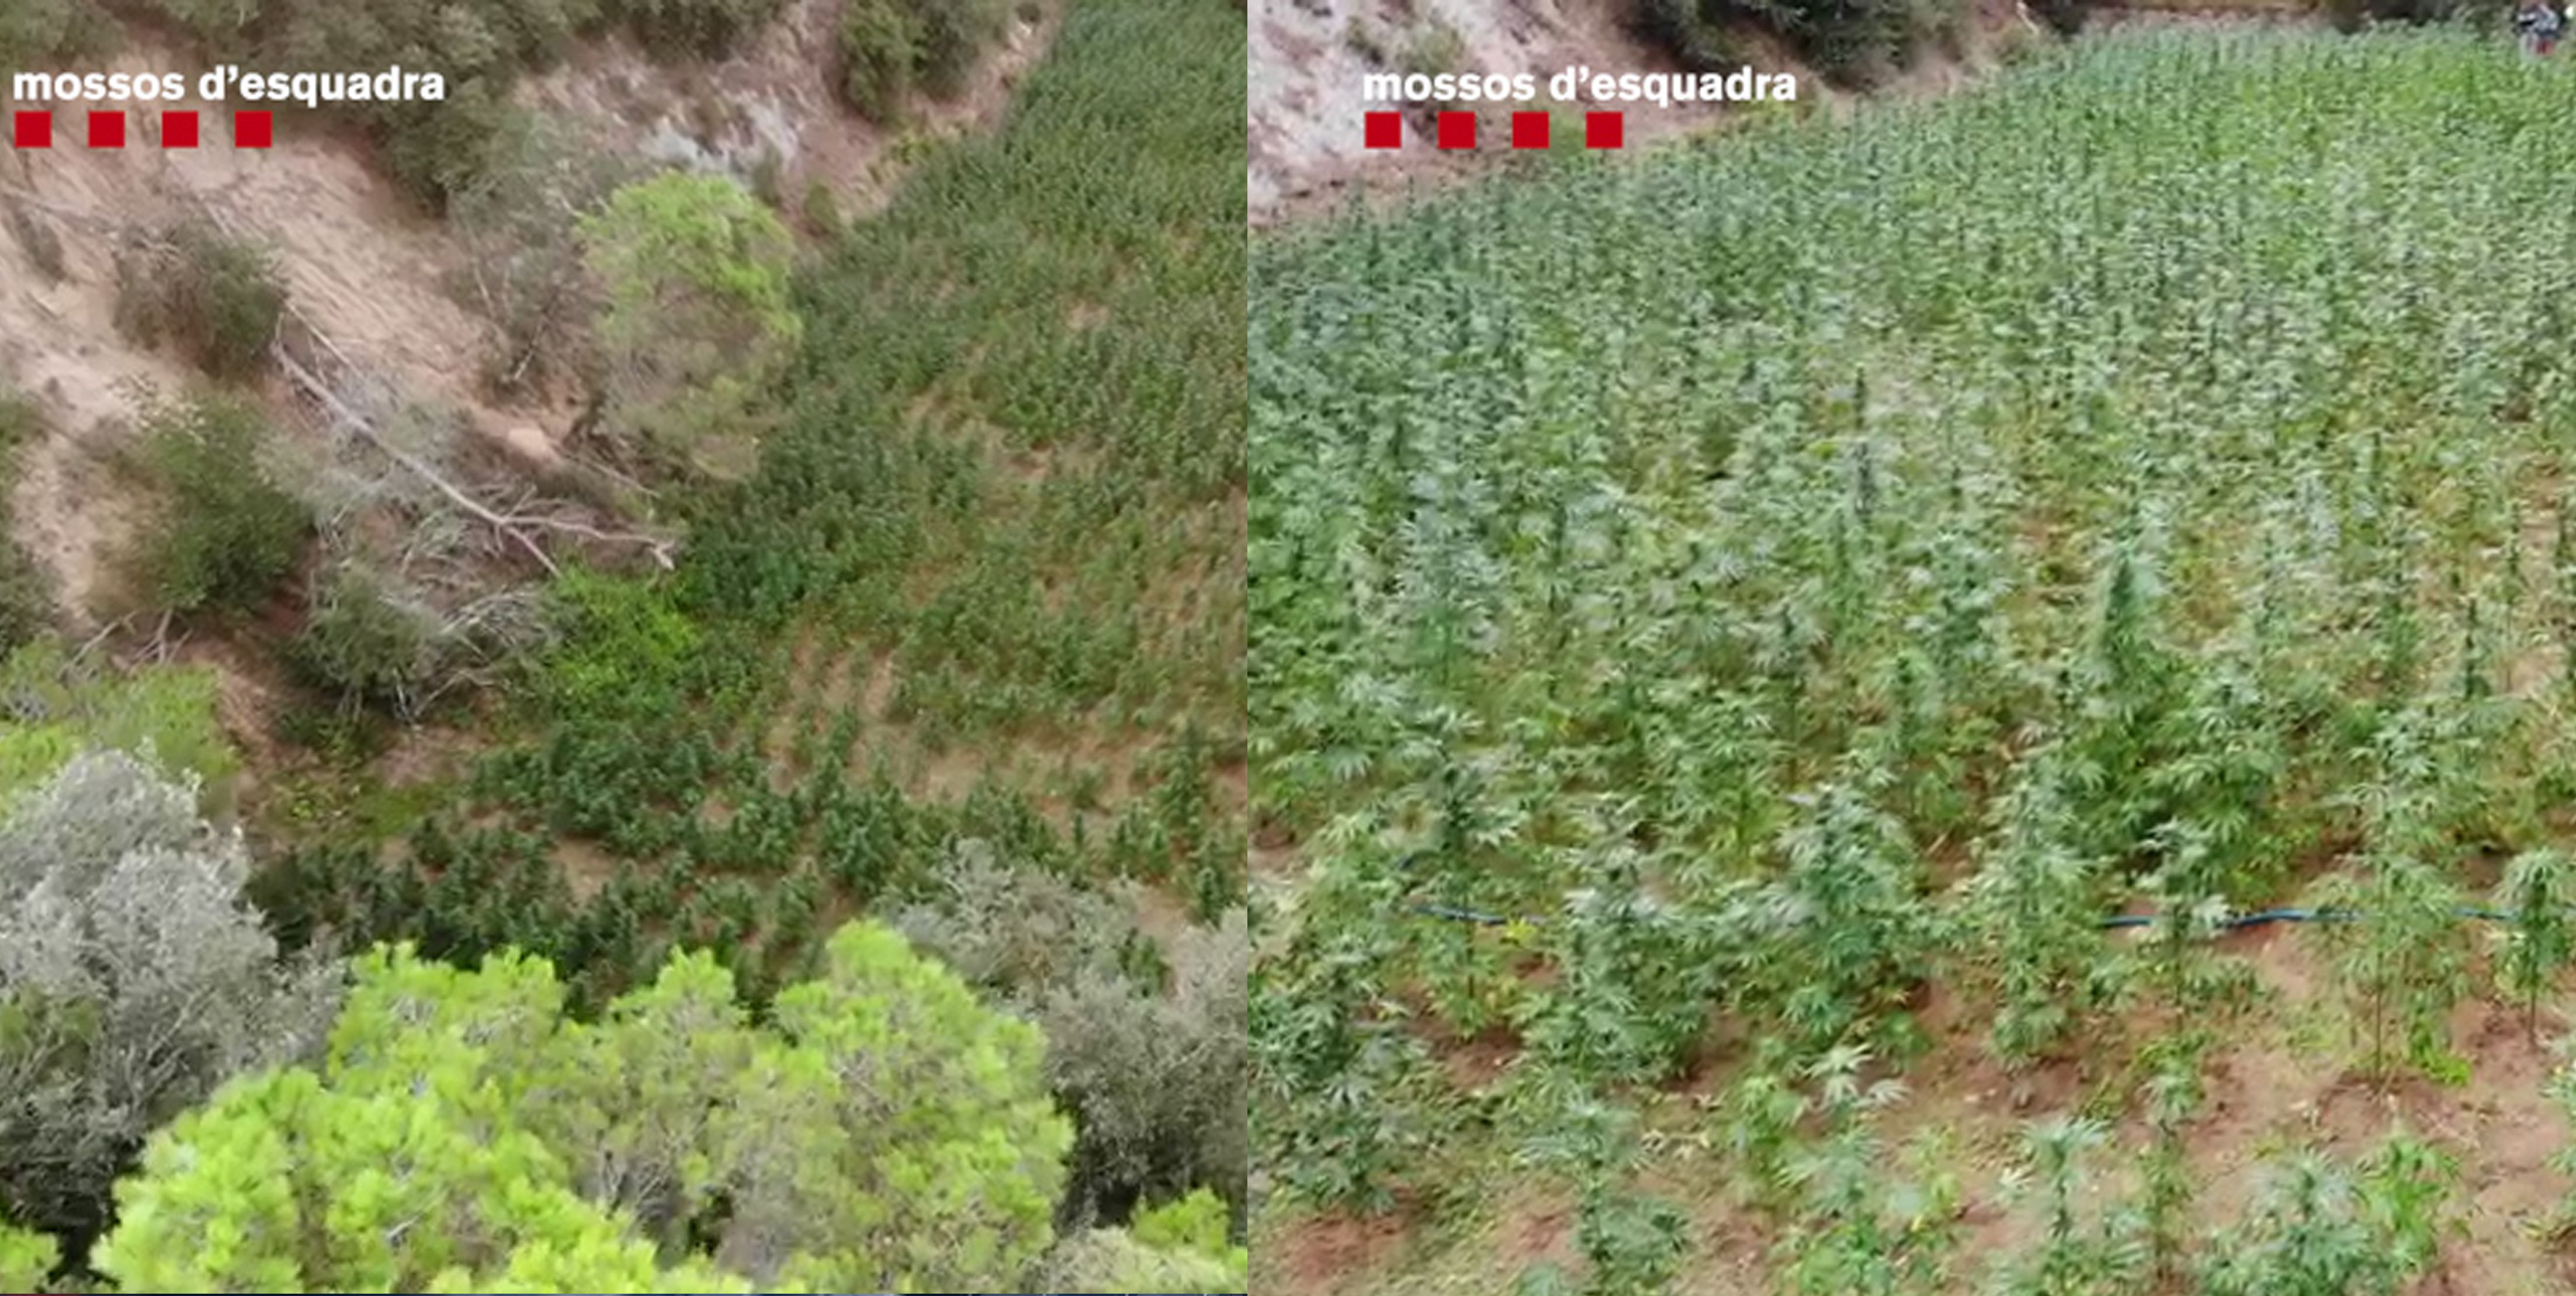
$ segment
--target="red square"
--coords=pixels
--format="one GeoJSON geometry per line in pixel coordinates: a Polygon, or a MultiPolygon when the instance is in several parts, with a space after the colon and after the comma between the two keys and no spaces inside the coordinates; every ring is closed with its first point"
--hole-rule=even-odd
{"type": "Polygon", "coordinates": [[[234,114],[234,144],[237,149],[265,149],[272,146],[272,113],[268,110],[244,110],[234,114]]]}
{"type": "Polygon", "coordinates": [[[1543,111],[1514,112],[1511,124],[1511,144],[1514,149],[1529,149],[1544,150],[1550,147],[1550,115],[1543,111]]]}
{"type": "Polygon", "coordinates": [[[48,111],[18,111],[13,115],[12,130],[13,147],[25,149],[41,149],[51,147],[51,117],[48,111]]]}
{"type": "Polygon", "coordinates": [[[1402,135],[1402,118],[1398,112],[1369,112],[1364,117],[1364,146],[1369,149],[1397,149],[1401,147],[1402,135]]]}
{"type": "Polygon", "coordinates": [[[125,143],[125,114],[121,111],[94,111],[88,114],[87,143],[90,148],[123,148],[125,143]]]}
{"type": "Polygon", "coordinates": [[[1444,150],[1471,149],[1475,146],[1476,116],[1468,112],[1440,112],[1437,119],[1437,147],[1444,150]]]}
{"type": "Polygon", "coordinates": [[[192,110],[171,110],[163,112],[162,125],[162,146],[166,148],[196,148],[199,143],[199,127],[198,114],[192,110]]]}
{"type": "Polygon", "coordinates": [[[1586,116],[1586,147],[1592,149],[1620,149],[1623,141],[1623,114],[1618,112],[1592,112],[1586,116]]]}

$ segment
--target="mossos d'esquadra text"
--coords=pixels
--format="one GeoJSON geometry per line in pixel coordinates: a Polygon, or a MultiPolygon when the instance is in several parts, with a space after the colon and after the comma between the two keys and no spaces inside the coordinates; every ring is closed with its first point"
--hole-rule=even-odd
{"type": "MultiPolygon", "coordinates": [[[[1748,67],[1729,73],[1599,73],[1584,65],[1561,69],[1546,81],[1547,98],[1561,102],[1641,102],[1662,105],[1715,102],[1794,101],[1798,97],[1795,74],[1758,72],[1748,67]]],[[[1527,102],[1539,98],[1536,74],[1416,73],[1369,73],[1363,77],[1363,99],[1373,102],[1527,102]]]]}

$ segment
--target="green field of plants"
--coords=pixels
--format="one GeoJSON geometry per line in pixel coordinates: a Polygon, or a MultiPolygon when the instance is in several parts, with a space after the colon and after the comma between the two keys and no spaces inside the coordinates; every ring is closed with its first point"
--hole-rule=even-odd
{"type": "Polygon", "coordinates": [[[1152,85],[1188,84],[1201,101],[1242,94],[1210,49],[1233,17],[1175,0],[1083,6],[997,136],[963,142],[912,179],[889,212],[857,226],[799,286],[806,338],[756,477],[691,499],[687,559],[669,580],[570,579],[575,626],[531,688],[540,703],[529,740],[478,764],[470,799],[409,832],[408,869],[385,870],[365,837],[309,852],[269,880],[268,909],[360,938],[402,930],[442,957],[516,944],[557,953],[603,1001],[676,942],[747,953],[782,977],[811,956],[828,910],[927,886],[947,841],[972,837],[1036,871],[1088,878],[1122,875],[1172,888],[1211,921],[1240,896],[1244,829],[1219,786],[1242,752],[1242,442],[1224,435],[1242,402],[1241,245],[1206,236],[1240,220],[1244,198],[1214,166],[1233,146],[1222,113],[1161,113],[1152,85]],[[589,843],[615,864],[603,890],[577,900],[555,858],[565,840],[589,843]],[[952,750],[973,755],[949,797],[913,797],[922,765],[952,750]],[[1134,796],[1082,781],[1115,763],[1125,757],[1134,796]]]}
{"type": "Polygon", "coordinates": [[[0,1287],[13,1291],[1243,1291],[1248,1267],[1245,273],[1240,10],[1207,0],[669,0],[360,5],[40,2],[0,21],[0,60],[103,57],[144,30],[255,64],[399,55],[454,77],[454,106],[342,122],[460,241],[456,281],[490,325],[483,396],[563,394],[584,407],[535,483],[455,437],[472,419],[379,381],[298,302],[285,258],[223,216],[99,232],[0,185],[1,256],[59,287],[98,267],[119,344],[182,358],[209,381],[134,395],[131,424],[73,427],[57,380],[16,387],[23,348],[0,357],[1,508],[132,509],[97,589],[56,588],[58,554],[0,533],[0,1287]],[[819,175],[793,216],[775,151],[745,177],[648,166],[506,102],[510,83],[622,28],[667,62],[739,52],[793,12],[795,76],[839,83],[886,132],[885,206],[844,215],[819,175]]]}
{"type": "Polygon", "coordinates": [[[1848,123],[1770,122],[1629,162],[1588,159],[1258,243],[1250,291],[1251,765],[1265,875],[1255,878],[1256,1289],[1288,1291],[2299,1293],[2562,1289],[2569,1221],[2559,1039],[2576,927],[2576,268],[2564,161],[2576,80],[2489,37],[2437,30],[2351,37],[2277,31],[2119,34],[2082,43],[1955,99],[1871,106],[1848,123]],[[1339,1270],[1313,1254],[1374,1216],[1406,1239],[1339,1270]],[[2287,905],[2333,919],[2237,930],[2229,919],[2287,905]]]}
{"type": "MultiPolygon", "coordinates": [[[[1224,56],[1240,17],[1194,0],[1121,0],[1072,7],[1057,45],[993,137],[961,141],[909,180],[891,209],[853,227],[798,284],[805,337],[753,478],[682,501],[691,526],[679,571],[653,581],[572,574],[557,589],[576,615],[528,685],[522,738],[474,762],[467,783],[319,807],[304,849],[265,870],[253,892],[293,945],[321,931],[345,947],[401,938],[453,962],[509,946],[548,956],[585,1007],[644,982],[674,949],[712,949],[756,1003],[813,969],[835,925],[852,913],[940,912],[952,937],[1008,948],[1049,942],[1046,897],[1073,904],[1127,881],[1171,897],[1176,922],[1207,935],[1243,903],[1243,752],[1243,494],[1241,293],[1243,196],[1221,162],[1236,149],[1224,104],[1243,90],[1224,56]],[[1169,113],[1167,94],[1218,107],[1169,113]]],[[[1137,1112],[1121,1168],[1099,1172],[1124,1193],[1206,1180],[1239,1199],[1184,1133],[1137,1112]]],[[[1179,948],[1115,909],[1084,934],[1129,948],[1139,985],[1160,986],[1179,948]]],[[[1173,1109],[1211,1102],[1210,1124],[1240,1126],[1219,1089],[1156,1096],[1173,1109]]],[[[1037,971],[996,957],[995,974],[1037,971]]]]}

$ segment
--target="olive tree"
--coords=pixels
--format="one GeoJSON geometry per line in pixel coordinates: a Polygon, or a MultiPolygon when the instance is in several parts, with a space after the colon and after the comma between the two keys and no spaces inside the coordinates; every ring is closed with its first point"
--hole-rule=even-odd
{"type": "Polygon", "coordinates": [[[336,997],[336,969],[323,965],[280,968],[275,944],[241,894],[249,862],[238,832],[217,831],[199,817],[194,781],[173,781],[133,755],[106,751],[78,755],[13,803],[0,828],[0,1218],[79,1237],[96,1229],[113,1179],[127,1167],[146,1134],[238,1073],[294,1057],[318,1039],[336,997]]]}
{"type": "Polygon", "coordinates": [[[1174,934],[1161,958],[1146,959],[1132,893],[1085,889],[1032,868],[1001,864],[982,843],[962,843],[942,873],[942,896],[903,912],[898,921],[907,934],[1041,1028],[1047,1041],[1046,1080],[1078,1130],[1060,1222],[1074,1228],[1125,1215],[1133,1205],[1211,1187],[1242,1213],[1248,1174],[1249,943],[1244,910],[1231,910],[1216,927],[1191,927],[1174,934]]]}

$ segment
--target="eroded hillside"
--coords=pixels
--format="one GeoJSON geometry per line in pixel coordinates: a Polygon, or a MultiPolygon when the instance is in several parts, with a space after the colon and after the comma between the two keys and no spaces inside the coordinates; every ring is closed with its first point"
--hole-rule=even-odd
{"type": "MultiPolygon", "coordinates": [[[[503,393],[486,380],[512,341],[475,271],[495,241],[428,212],[377,166],[378,154],[357,131],[321,112],[288,116],[281,147],[242,151],[217,127],[194,149],[159,148],[152,112],[134,113],[140,137],[124,150],[92,150],[67,137],[48,150],[11,150],[0,167],[0,204],[11,237],[0,239],[0,389],[22,391],[42,413],[47,435],[22,448],[8,515],[16,538],[53,575],[63,616],[92,626],[124,605],[112,569],[135,509],[102,466],[130,428],[136,383],[174,394],[196,380],[185,361],[118,328],[119,255],[190,219],[203,219],[271,254],[298,320],[327,338],[340,357],[413,399],[451,411],[519,478],[560,470],[581,399],[571,383],[503,393]]],[[[1046,41],[1054,19],[1034,6],[1015,14],[1001,44],[958,94],[921,100],[900,129],[868,122],[833,94],[835,0],[797,0],[743,49],[720,61],[656,59],[624,35],[605,34],[578,45],[560,65],[518,83],[514,100],[581,149],[640,169],[666,164],[731,177],[768,197],[805,233],[880,208],[905,169],[938,140],[990,127],[1046,41]]],[[[116,32],[116,54],[79,62],[82,70],[195,72],[204,62],[183,39],[139,25],[116,32]]],[[[274,412],[315,439],[330,435],[295,415],[283,382],[266,391],[274,412]]],[[[0,104],[58,111],[68,130],[79,105],[0,104]]],[[[209,112],[217,106],[193,99],[161,105],[209,112]]]]}

